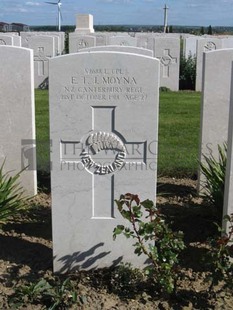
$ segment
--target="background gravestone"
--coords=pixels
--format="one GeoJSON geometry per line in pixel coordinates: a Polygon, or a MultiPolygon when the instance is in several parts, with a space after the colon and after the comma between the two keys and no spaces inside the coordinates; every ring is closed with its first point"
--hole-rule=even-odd
{"type": "Polygon", "coordinates": [[[143,48],[148,49],[154,51],[154,40],[152,34],[144,35],[146,34],[140,34],[136,33],[137,42],[137,46],[143,48]]]}
{"type": "Polygon", "coordinates": [[[14,174],[29,166],[27,170],[22,173],[20,180],[23,187],[29,195],[35,195],[37,192],[36,165],[35,138],[35,119],[34,96],[33,73],[33,51],[28,49],[16,47],[0,46],[0,60],[1,64],[0,87],[0,94],[1,98],[0,103],[0,153],[0,165],[6,158],[5,171],[10,171],[14,174]]]}
{"type": "Polygon", "coordinates": [[[78,35],[76,33],[73,33],[69,34],[69,53],[75,53],[82,49],[95,46],[96,44],[96,39],[94,36],[90,36],[78,35]]]}
{"type": "Polygon", "coordinates": [[[188,59],[189,56],[194,57],[196,57],[197,41],[200,38],[197,36],[191,36],[184,39],[184,52],[183,54],[186,59],[188,59]]]}
{"type": "Polygon", "coordinates": [[[202,39],[197,40],[197,45],[196,58],[197,56],[196,63],[196,83],[195,90],[198,91],[202,91],[202,86],[203,86],[202,82],[203,70],[203,53],[205,52],[217,50],[222,48],[222,44],[221,39],[210,37],[212,38],[208,38],[202,39]]]}
{"type": "Polygon", "coordinates": [[[129,53],[133,53],[142,55],[147,56],[153,57],[153,51],[142,48],[133,47],[129,46],[116,46],[110,45],[112,46],[100,46],[88,48],[82,49],[81,52],[101,51],[111,51],[129,53]]]}
{"type": "Polygon", "coordinates": [[[119,263],[123,260],[139,266],[143,265],[145,258],[136,256],[133,252],[130,241],[121,236],[117,242],[113,242],[112,235],[115,226],[124,222],[114,203],[114,198],[119,198],[120,194],[129,192],[136,193],[143,199],[155,199],[156,191],[158,118],[159,76],[159,60],[152,58],[134,54],[107,52],[88,52],[53,58],[50,63],[50,137],[54,143],[51,157],[53,168],[51,176],[52,188],[52,210],[54,257],[54,271],[64,272],[78,266],[82,269],[106,267],[119,263]]]}
{"type": "Polygon", "coordinates": [[[37,32],[35,31],[31,32],[20,32],[20,37],[22,42],[22,46],[29,48],[28,41],[30,37],[39,36],[46,36],[58,38],[58,42],[57,44],[57,39],[55,39],[55,49],[57,49],[58,54],[62,54],[64,53],[65,45],[65,33],[63,32],[37,32]],[[57,46],[58,43],[58,48],[57,46]]]}
{"type": "MultiPolygon", "coordinates": [[[[233,49],[223,49],[204,53],[203,62],[204,60],[203,68],[204,72],[203,77],[203,89],[201,111],[201,129],[199,151],[199,160],[203,161],[202,154],[209,156],[211,153],[216,157],[218,157],[218,151],[217,144],[223,145],[223,143],[227,141],[228,127],[228,119],[230,103],[231,77],[231,67],[233,59],[233,49]],[[221,71],[221,75],[217,73],[221,71]]],[[[199,188],[200,186],[200,182],[203,181],[203,176],[199,173],[199,188]]]]}
{"type": "Polygon", "coordinates": [[[154,57],[160,59],[161,68],[160,71],[160,86],[163,86],[168,88],[174,91],[178,91],[179,89],[179,74],[180,52],[180,40],[176,38],[155,38],[154,51],[154,57]]]}
{"type": "Polygon", "coordinates": [[[47,83],[48,83],[49,67],[48,62],[49,58],[54,57],[56,52],[55,47],[55,38],[52,36],[41,36],[37,35],[28,38],[28,44],[29,48],[33,49],[34,53],[34,87],[37,88],[44,88],[47,83]]]}
{"type": "Polygon", "coordinates": [[[13,35],[13,45],[16,46],[21,47],[21,37],[17,35],[13,35]]]}
{"type": "Polygon", "coordinates": [[[221,39],[222,43],[222,47],[223,49],[226,48],[233,48],[233,37],[226,37],[228,38],[223,38],[221,39]]]}
{"type": "Polygon", "coordinates": [[[10,36],[3,34],[2,36],[0,33],[0,46],[3,45],[8,45],[12,46],[14,45],[13,42],[13,36],[11,35],[12,36],[8,35],[10,36]]]}
{"type": "Polygon", "coordinates": [[[97,33],[91,34],[95,36],[96,40],[96,46],[102,46],[106,45],[107,39],[107,34],[105,33],[100,32],[102,33],[95,32],[97,33]]]}
{"type": "Polygon", "coordinates": [[[127,46],[135,46],[136,48],[137,44],[137,39],[129,36],[124,35],[126,36],[117,36],[109,37],[108,40],[108,45],[112,45],[127,46]]]}

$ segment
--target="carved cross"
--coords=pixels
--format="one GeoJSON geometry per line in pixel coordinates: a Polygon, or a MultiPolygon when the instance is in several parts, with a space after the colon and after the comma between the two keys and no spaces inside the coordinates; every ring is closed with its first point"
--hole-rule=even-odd
{"type": "Polygon", "coordinates": [[[61,141],[61,165],[67,168],[77,167],[81,170],[85,170],[92,174],[92,218],[97,219],[109,219],[114,218],[114,188],[115,176],[125,165],[141,165],[146,164],[146,142],[126,142],[122,135],[115,130],[115,107],[104,107],[96,106],[92,108],[92,130],[77,141],[61,141]]]}
{"type": "Polygon", "coordinates": [[[172,64],[176,64],[177,62],[177,58],[171,56],[170,49],[165,49],[163,53],[163,55],[162,57],[158,57],[160,60],[161,65],[162,63],[163,71],[163,77],[169,77],[169,71],[170,67],[172,64]]]}
{"type": "Polygon", "coordinates": [[[38,47],[37,52],[38,53],[34,55],[34,60],[37,64],[38,76],[44,76],[45,74],[45,62],[48,62],[48,58],[46,56],[44,51],[44,47],[38,47]]]}

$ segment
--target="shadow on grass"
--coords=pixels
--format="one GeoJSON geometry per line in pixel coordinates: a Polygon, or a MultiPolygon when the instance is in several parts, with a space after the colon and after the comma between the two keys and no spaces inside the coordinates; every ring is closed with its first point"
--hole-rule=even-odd
{"type": "Polygon", "coordinates": [[[180,185],[170,183],[166,183],[158,182],[157,185],[157,194],[163,196],[163,194],[166,198],[166,196],[173,197],[179,195],[177,196],[184,197],[189,195],[196,196],[197,196],[197,190],[193,186],[180,184],[180,185]]]}

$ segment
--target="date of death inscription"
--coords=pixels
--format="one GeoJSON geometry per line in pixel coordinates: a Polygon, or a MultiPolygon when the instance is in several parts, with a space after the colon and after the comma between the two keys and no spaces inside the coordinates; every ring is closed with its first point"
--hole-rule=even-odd
{"type": "Polygon", "coordinates": [[[129,74],[127,70],[119,69],[84,69],[84,71],[79,74],[70,77],[69,83],[63,87],[60,99],[67,101],[89,101],[93,100],[98,101],[116,101],[120,100],[131,101],[146,101],[148,96],[144,88],[135,76],[129,74]]]}

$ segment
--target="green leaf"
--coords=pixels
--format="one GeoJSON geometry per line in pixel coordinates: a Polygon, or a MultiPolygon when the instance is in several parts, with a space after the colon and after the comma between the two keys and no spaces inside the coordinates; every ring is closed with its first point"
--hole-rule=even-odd
{"type": "Polygon", "coordinates": [[[115,240],[117,235],[121,234],[123,232],[125,228],[123,225],[116,225],[118,226],[114,228],[113,233],[113,239],[115,240]]]}

